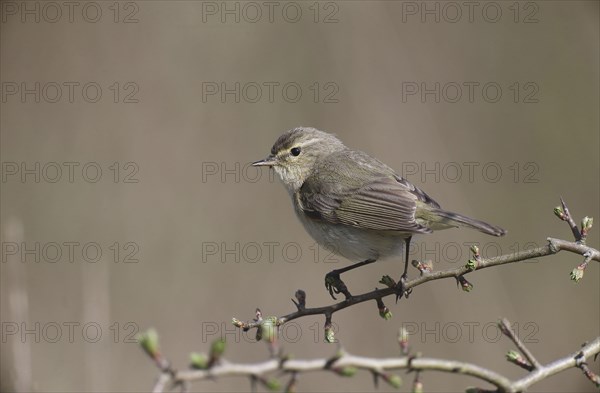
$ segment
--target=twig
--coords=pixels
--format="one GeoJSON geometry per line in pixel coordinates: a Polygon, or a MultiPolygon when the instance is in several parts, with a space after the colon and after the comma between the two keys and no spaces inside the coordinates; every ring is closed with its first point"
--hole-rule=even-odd
{"type": "Polygon", "coordinates": [[[436,371],[471,376],[494,385],[499,392],[522,392],[534,383],[572,367],[579,367],[583,360],[600,353],[600,336],[591,342],[583,346],[581,350],[549,364],[538,368],[517,381],[513,381],[493,371],[470,363],[443,359],[406,357],[376,359],[351,355],[343,352],[332,364],[330,359],[297,360],[292,359],[282,362],[277,359],[268,360],[260,363],[248,364],[237,364],[224,361],[207,370],[193,370],[177,371],[172,374],[163,372],[153,391],[158,392],[164,391],[166,384],[170,381],[176,384],[228,376],[263,376],[274,371],[282,371],[294,374],[313,371],[333,371],[350,367],[371,371],[380,374],[384,371],[397,370],[426,371],[436,371]]]}
{"type": "MultiPolygon", "coordinates": [[[[555,254],[561,251],[567,251],[582,255],[589,252],[589,259],[600,262],[600,251],[585,245],[554,238],[548,238],[548,244],[540,247],[509,254],[479,260],[475,271],[465,265],[453,269],[425,274],[406,283],[406,290],[411,289],[428,282],[452,277],[456,279],[472,272],[492,267],[555,254]]],[[[395,288],[384,288],[351,297],[340,302],[327,306],[311,308],[301,308],[296,311],[278,318],[277,325],[281,325],[292,320],[311,315],[330,315],[336,312],[360,303],[397,294],[395,288]]],[[[234,324],[246,330],[260,326],[260,322],[244,322],[234,319],[234,324]]]]}
{"type": "Polygon", "coordinates": [[[510,322],[505,318],[503,318],[499,325],[503,334],[510,338],[531,365],[533,370],[541,368],[541,365],[537,360],[516,334],[512,328],[510,322]]]}
{"type": "Polygon", "coordinates": [[[575,239],[578,243],[581,239],[581,234],[577,226],[577,225],[573,219],[567,206],[565,202],[562,197],[560,199],[563,213],[563,217],[559,217],[563,220],[567,222],[570,227],[572,232],[575,239]]]}
{"type": "Polygon", "coordinates": [[[567,369],[577,366],[579,359],[586,359],[599,353],[600,353],[600,337],[598,337],[591,342],[583,346],[581,350],[555,361],[532,372],[521,379],[514,382],[513,385],[513,390],[517,392],[523,391],[533,384],[567,369]]]}
{"type": "Polygon", "coordinates": [[[475,377],[481,380],[486,381],[503,390],[510,390],[510,380],[495,372],[470,363],[442,359],[424,358],[413,359],[409,357],[395,358],[383,358],[379,359],[356,356],[348,354],[344,354],[331,365],[330,360],[325,358],[308,360],[292,359],[282,363],[274,359],[259,363],[247,364],[226,363],[222,365],[218,365],[208,370],[188,370],[176,372],[173,378],[176,381],[194,381],[227,376],[262,375],[279,370],[294,373],[340,369],[347,367],[354,367],[379,373],[384,371],[408,369],[413,370],[433,370],[451,373],[458,373],[475,377]]]}

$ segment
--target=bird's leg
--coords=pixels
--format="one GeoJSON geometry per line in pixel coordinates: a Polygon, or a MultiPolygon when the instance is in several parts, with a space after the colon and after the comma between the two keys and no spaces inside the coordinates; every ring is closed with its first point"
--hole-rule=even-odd
{"type": "Polygon", "coordinates": [[[359,267],[365,265],[370,264],[376,261],[375,259],[370,259],[365,261],[353,264],[344,268],[334,270],[328,273],[325,277],[325,285],[331,296],[335,300],[337,300],[334,294],[343,293],[347,299],[352,296],[348,290],[345,284],[340,277],[341,274],[359,267]]]}
{"type": "Polygon", "coordinates": [[[409,297],[411,290],[407,291],[405,289],[405,285],[407,278],[408,266],[409,254],[410,244],[412,237],[407,237],[405,240],[405,262],[404,271],[399,281],[396,286],[397,289],[396,294],[396,303],[398,299],[404,296],[409,297]]]}

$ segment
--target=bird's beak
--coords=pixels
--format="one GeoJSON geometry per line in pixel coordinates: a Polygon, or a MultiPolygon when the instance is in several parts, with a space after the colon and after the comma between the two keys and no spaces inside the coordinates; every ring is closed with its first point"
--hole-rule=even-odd
{"type": "Polygon", "coordinates": [[[271,166],[271,167],[277,164],[277,160],[276,157],[270,155],[266,158],[252,163],[252,166],[271,166]]]}

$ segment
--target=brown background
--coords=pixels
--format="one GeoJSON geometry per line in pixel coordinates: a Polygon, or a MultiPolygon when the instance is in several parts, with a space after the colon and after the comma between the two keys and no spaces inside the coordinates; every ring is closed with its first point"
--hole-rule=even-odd
{"type": "MultiPolygon", "coordinates": [[[[72,184],[64,177],[55,183],[11,176],[1,183],[1,227],[3,244],[98,243],[104,253],[96,263],[88,263],[77,252],[73,260],[33,262],[33,256],[7,256],[1,267],[3,335],[13,326],[40,331],[39,344],[33,335],[7,335],[2,343],[1,390],[66,391],[142,391],[150,388],[158,371],[135,344],[126,342],[129,333],[153,326],[160,332],[163,351],[179,369],[186,366],[189,351],[207,351],[213,338],[227,334],[229,360],[252,363],[266,358],[268,349],[231,327],[231,317],[250,319],[258,305],[266,315],[283,315],[294,309],[289,299],[298,287],[307,290],[309,306],[331,304],[322,282],[326,272],[347,262],[327,263],[325,250],[315,257],[314,244],[296,220],[284,188],[264,172],[243,169],[247,163],[264,157],[281,131],[304,124],[335,132],[347,145],[368,152],[397,169],[423,165],[441,176],[414,174],[407,177],[446,207],[506,227],[510,233],[500,240],[467,230],[447,231],[416,239],[415,258],[433,258],[437,270],[459,265],[468,260],[468,242],[480,242],[490,256],[544,243],[547,236],[571,239],[569,228],[553,216],[552,209],[563,195],[577,220],[586,215],[599,218],[598,1],[539,1],[520,5],[516,23],[512,2],[494,2],[503,14],[496,24],[482,18],[483,1],[469,23],[466,7],[460,20],[450,23],[454,11],[432,1],[427,7],[440,7],[441,21],[403,13],[408,3],[355,1],[317,4],[320,13],[315,24],[314,3],[293,3],[304,11],[297,24],[282,19],[283,3],[278,3],[272,24],[263,6],[263,18],[251,24],[247,19],[203,14],[203,2],[141,1],[120,5],[116,24],[113,2],[94,3],[103,12],[97,24],[82,19],[82,2],[69,23],[66,5],[56,23],[28,16],[21,22],[22,1],[15,16],[4,8],[1,30],[1,78],[4,90],[12,84],[97,82],[103,92],[97,103],[86,103],[77,87],[71,104],[66,87],[58,103],[47,102],[51,90],[35,104],[33,96],[8,95],[1,107],[1,162],[34,163],[96,162],[104,171],[97,183],[86,182],[77,169],[72,184]],[[460,102],[414,96],[402,99],[403,83],[465,83],[499,83],[503,94],[497,103],[486,102],[478,88],[471,103],[465,87],[460,102]],[[236,84],[279,82],[271,103],[264,84],[260,101],[251,104],[252,84],[237,104],[232,95],[202,97],[203,84],[225,82],[230,89],[236,84]],[[299,102],[285,102],[280,87],[292,81],[303,89],[299,102]],[[122,263],[127,242],[137,243],[136,263],[122,263]],[[123,103],[127,81],[138,87],[137,103],[123,103]],[[524,103],[527,82],[535,82],[537,103],[524,103]],[[127,162],[135,162],[137,183],[124,183],[127,162]],[[485,165],[503,169],[495,183],[481,172],[485,165]],[[103,329],[96,343],[93,328],[84,339],[81,328],[88,322],[103,329]],[[116,264],[110,246],[117,241],[121,247],[120,262],[116,264]],[[217,255],[202,254],[209,243],[220,247],[217,255]],[[238,244],[240,261],[224,253],[238,244]],[[110,167],[116,161],[121,169],[116,184],[110,167]],[[476,163],[473,181],[469,181],[466,163],[476,163]],[[334,103],[324,102],[324,95],[337,89],[334,103]],[[73,342],[68,342],[68,323],[75,323],[73,342]],[[315,104],[311,86],[317,81],[320,94],[315,104]],[[109,86],[120,83],[117,104],[109,86]],[[270,262],[266,242],[277,242],[270,262]],[[518,103],[509,86],[520,83],[518,103]],[[56,334],[55,325],[63,327],[57,343],[49,342],[56,334]],[[122,23],[131,11],[138,23],[122,23]],[[322,23],[332,11],[337,23],[322,23]],[[464,171],[456,182],[456,164],[464,171]],[[222,169],[234,169],[222,181],[222,169]],[[216,164],[219,174],[207,174],[216,164]],[[258,243],[262,254],[254,261],[258,243]]],[[[401,323],[419,331],[410,338],[413,348],[426,356],[471,361],[517,379],[523,372],[505,361],[504,354],[514,346],[492,326],[500,316],[512,320],[542,363],[570,353],[600,332],[598,265],[592,263],[580,284],[569,282],[569,273],[582,259],[576,255],[564,253],[546,259],[470,274],[475,290],[467,295],[451,279],[417,287],[409,301],[387,302],[395,317],[387,322],[378,317],[375,304],[363,304],[336,314],[337,336],[350,353],[386,358],[397,355],[396,333],[401,323]]],[[[336,347],[323,343],[322,318],[303,318],[286,330],[285,349],[297,358],[330,356],[336,347]]],[[[371,375],[363,371],[352,380],[321,373],[301,376],[300,391],[372,391],[371,375]]],[[[400,275],[400,261],[388,260],[348,274],[345,281],[356,294],[373,289],[382,274],[400,275]]],[[[575,369],[533,386],[532,391],[591,391],[594,387],[575,369]]],[[[428,372],[423,378],[428,391],[462,390],[477,380],[428,372]]],[[[244,377],[193,384],[200,391],[238,391],[250,388],[244,377]]],[[[597,248],[600,230],[593,229],[588,242],[597,248]]],[[[413,377],[404,375],[406,392],[413,377]]]]}

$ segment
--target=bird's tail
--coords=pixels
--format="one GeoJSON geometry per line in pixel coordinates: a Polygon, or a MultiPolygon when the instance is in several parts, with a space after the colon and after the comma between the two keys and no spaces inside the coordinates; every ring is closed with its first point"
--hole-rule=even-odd
{"type": "Polygon", "coordinates": [[[436,217],[435,221],[439,224],[454,227],[458,226],[471,228],[490,235],[497,236],[502,236],[506,234],[506,230],[479,220],[474,219],[457,213],[446,211],[442,209],[433,208],[426,214],[430,217],[436,217]]]}

